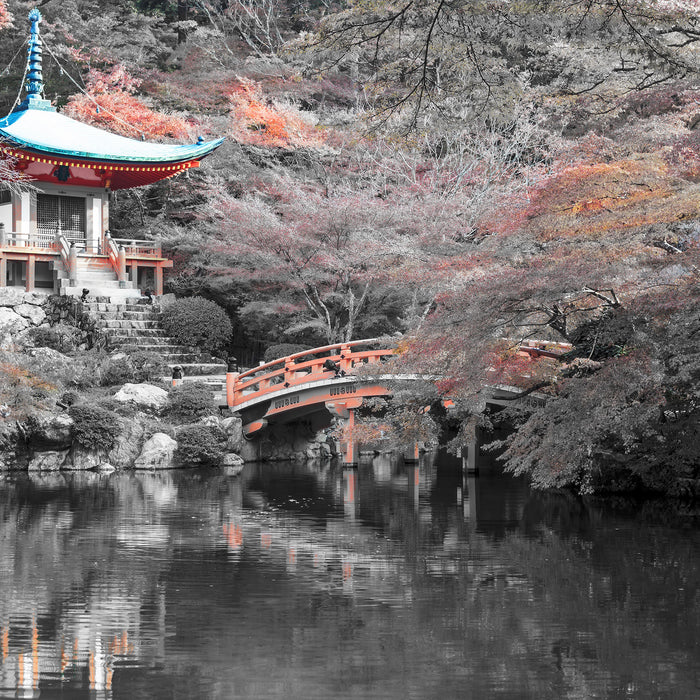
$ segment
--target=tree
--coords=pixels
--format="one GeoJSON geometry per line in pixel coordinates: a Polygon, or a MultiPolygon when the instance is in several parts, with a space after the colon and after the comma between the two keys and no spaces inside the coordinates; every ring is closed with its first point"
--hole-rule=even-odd
{"type": "Polygon", "coordinates": [[[698,18],[688,2],[665,3],[634,0],[578,0],[567,2],[533,0],[517,4],[499,0],[409,0],[399,3],[385,0],[371,3],[354,2],[349,9],[326,16],[317,32],[301,43],[324,68],[349,65],[364,85],[364,95],[384,123],[397,116],[403,120],[403,128],[417,128],[437,113],[443,120],[456,121],[486,112],[496,119],[499,112],[508,112],[529,87],[546,94],[571,95],[594,91],[603,98],[612,86],[614,94],[650,87],[697,70],[698,18]],[[595,44],[595,56],[582,49],[595,44]]]}
{"type": "Polygon", "coordinates": [[[131,76],[124,66],[117,64],[107,72],[94,69],[90,69],[86,83],[86,92],[74,95],[69,100],[64,110],[66,114],[74,118],[102,127],[108,126],[112,131],[134,138],[138,134],[151,137],[187,138],[191,129],[184,119],[170,115],[160,114],[148,107],[135,93],[140,81],[131,76]]]}

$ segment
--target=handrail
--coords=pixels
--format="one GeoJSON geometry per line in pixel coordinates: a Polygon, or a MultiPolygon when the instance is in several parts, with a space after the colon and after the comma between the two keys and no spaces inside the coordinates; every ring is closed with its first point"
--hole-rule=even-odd
{"type": "MultiPolygon", "coordinates": [[[[336,349],[348,348],[360,345],[367,345],[379,343],[387,341],[380,338],[367,339],[333,344],[295,353],[285,357],[279,358],[252,368],[240,374],[239,378],[253,376],[262,371],[266,371],[277,365],[282,364],[288,361],[295,361],[300,358],[321,353],[327,353],[336,349]]],[[[329,358],[324,356],[324,361],[329,358]]]]}
{"type": "Polygon", "coordinates": [[[125,250],[122,246],[118,246],[114,239],[107,233],[104,238],[106,250],[109,260],[121,286],[126,280],[125,250]]]}
{"type": "Polygon", "coordinates": [[[33,247],[45,249],[49,249],[54,248],[54,235],[50,233],[32,233],[8,231],[4,231],[4,234],[0,242],[0,246],[11,247],[33,247]]]}
{"type": "Polygon", "coordinates": [[[147,256],[161,257],[161,246],[159,242],[150,240],[140,239],[126,239],[121,238],[117,239],[113,239],[118,246],[123,247],[128,255],[133,256],[138,255],[147,256]]]}
{"type": "Polygon", "coordinates": [[[282,389],[347,374],[351,372],[355,366],[380,362],[395,353],[395,349],[356,350],[352,349],[381,342],[381,339],[368,339],[335,344],[293,354],[256,367],[240,374],[230,373],[227,377],[227,404],[232,407],[282,389]],[[326,368],[325,363],[329,360],[336,364],[339,372],[326,368]]]}
{"type": "Polygon", "coordinates": [[[59,253],[64,266],[69,278],[69,282],[72,286],[76,284],[77,264],[77,251],[74,245],[70,245],[65,235],[57,232],[54,238],[54,247],[59,253]]]}

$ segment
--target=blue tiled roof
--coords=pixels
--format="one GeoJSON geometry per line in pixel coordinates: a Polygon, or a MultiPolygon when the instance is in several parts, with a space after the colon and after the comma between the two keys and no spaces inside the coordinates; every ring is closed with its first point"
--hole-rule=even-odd
{"type": "Polygon", "coordinates": [[[34,152],[100,161],[139,163],[176,163],[203,158],[220,145],[224,138],[190,145],[177,145],[152,143],[117,135],[77,121],[54,111],[30,108],[14,112],[0,120],[0,136],[15,145],[34,152]]]}

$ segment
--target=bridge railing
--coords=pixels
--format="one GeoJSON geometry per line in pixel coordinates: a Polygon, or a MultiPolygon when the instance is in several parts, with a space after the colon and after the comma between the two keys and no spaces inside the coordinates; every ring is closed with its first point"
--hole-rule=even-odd
{"type": "Polygon", "coordinates": [[[378,339],[361,340],[335,344],[293,354],[256,367],[242,373],[227,376],[227,402],[230,407],[235,407],[245,402],[262,397],[267,394],[294,386],[337,376],[335,371],[324,367],[325,363],[330,360],[337,364],[339,374],[352,374],[354,367],[384,361],[396,352],[392,349],[374,349],[366,347],[382,342],[378,339]]]}

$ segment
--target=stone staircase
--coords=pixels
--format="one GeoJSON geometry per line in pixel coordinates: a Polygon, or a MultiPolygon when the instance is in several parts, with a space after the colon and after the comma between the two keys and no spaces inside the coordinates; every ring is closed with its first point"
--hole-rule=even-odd
{"type": "Polygon", "coordinates": [[[116,274],[111,265],[106,255],[79,253],[77,257],[77,266],[76,275],[77,285],[71,286],[66,272],[62,269],[56,270],[60,295],[80,296],[84,289],[89,289],[91,297],[109,297],[112,302],[126,303],[128,299],[139,298],[140,293],[136,286],[135,282],[129,281],[125,283],[126,287],[121,287],[116,274]]]}
{"type": "MultiPolygon", "coordinates": [[[[88,309],[97,322],[97,327],[106,335],[109,348],[126,347],[151,352],[158,354],[171,369],[177,365],[183,369],[184,380],[193,380],[206,381],[217,392],[225,389],[226,365],[203,356],[199,349],[181,345],[167,335],[160,322],[161,310],[157,303],[150,304],[146,298],[140,297],[115,302],[114,297],[94,297],[90,295],[86,303],[88,309]]],[[[170,380],[171,375],[163,379],[170,380]]]]}

